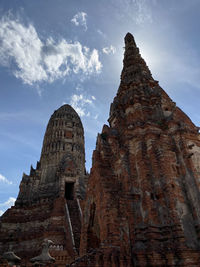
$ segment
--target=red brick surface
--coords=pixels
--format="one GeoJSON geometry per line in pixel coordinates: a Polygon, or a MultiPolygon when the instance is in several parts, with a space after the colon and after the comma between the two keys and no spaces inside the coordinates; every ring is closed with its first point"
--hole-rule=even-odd
{"type": "Polygon", "coordinates": [[[98,135],[96,148],[93,154],[93,162],[86,196],[81,237],[81,243],[80,250],[82,257],[76,260],[71,266],[151,266],[200,266],[199,239],[200,220],[199,165],[200,145],[198,129],[191,121],[175,104],[152,77],[150,71],[141,57],[131,34],[127,34],[125,42],[124,67],[122,71],[120,88],[111,106],[109,126],[104,125],[102,133],[98,135]]]}

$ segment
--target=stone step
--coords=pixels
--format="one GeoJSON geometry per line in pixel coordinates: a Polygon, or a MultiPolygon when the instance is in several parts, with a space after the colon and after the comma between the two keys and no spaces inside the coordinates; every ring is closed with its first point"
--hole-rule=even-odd
{"type": "Polygon", "coordinates": [[[69,212],[72,228],[73,233],[74,237],[75,246],[78,252],[79,250],[80,243],[81,225],[81,216],[78,203],[76,199],[74,200],[67,200],[67,204],[69,212]]]}

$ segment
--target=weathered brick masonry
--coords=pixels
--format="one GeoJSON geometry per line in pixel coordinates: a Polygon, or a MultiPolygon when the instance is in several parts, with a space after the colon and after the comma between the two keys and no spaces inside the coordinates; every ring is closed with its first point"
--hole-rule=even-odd
{"type": "Polygon", "coordinates": [[[93,162],[87,190],[81,237],[80,251],[82,256],[69,266],[125,266],[200,266],[200,196],[199,192],[200,184],[200,137],[198,129],[186,115],[176,105],[153,78],[145,62],[141,57],[132,35],[128,33],[125,38],[124,64],[121,76],[121,82],[116,96],[110,108],[109,126],[104,125],[102,133],[98,135],[96,147],[93,154],[93,162]]]}

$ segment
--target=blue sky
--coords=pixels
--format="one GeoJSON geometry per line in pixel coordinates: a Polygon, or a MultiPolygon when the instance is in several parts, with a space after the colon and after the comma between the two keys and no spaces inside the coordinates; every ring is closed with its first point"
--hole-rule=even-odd
{"type": "Polygon", "coordinates": [[[12,204],[17,196],[19,185],[23,172],[29,173],[31,163],[35,167],[37,160],[39,160],[45,129],[51,114],[64,103],[69,103],[75,108],[81,117],[85,132],[86,154],[86,169],[90,170],[92,153],[95,146],[97,133],[101,131],[103,124],[107,123],[109,112],[110,104],[118,89],[123,57],[123,38],[128,31],[134,35],[137,44],[155,79],[159,81],[160,85],[186,114],[190,117],[198,127],[200,118],[199,108],[200,86],[200,19],[200,0],[101,0],[97,1],[87,0],[0,0],[0,127],[0,214],[12,204]]]}

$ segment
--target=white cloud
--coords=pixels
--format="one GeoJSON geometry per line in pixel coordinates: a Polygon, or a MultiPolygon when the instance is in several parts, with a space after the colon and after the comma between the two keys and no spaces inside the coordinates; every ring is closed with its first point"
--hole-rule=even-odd
{"type": "Polygon", "coordinates": [[[58,79],[63,78],[72,73],[79,74],[83,74],[87,76],[101,71],[102,65],[99,58],[98,50],[94,49],[91,52],[88,47],[82,46],[82,44],[78,42],[72,43],[68,42],[64,39],[57,42],[50,36],[46,41],[42,41],[39,37],[33,25],[29,24],[28,26],[23,25],[19,20],[14,20],[4,16],[0,21],[0,54],[1,60],[0,64],[11,69],[16,78],[19,78],[26,84],[32,85],[37,82],[47,82],[51,83],[58,79]]]}
{"type": "Polygon", "coordinates": [[[13,183],[6,178],[6,177],[1,174],[0,175],[0,182],[2,182],[10,185],[13,183]]]}
{"type": "Polygon", "coordinates": [[[88,117],[90,116],[90,112],[86,110],[86,109],[88,105],[92,105],[93,104],[93,100],[95,100],[93,96],[89,97],[85,97],[83,94],[77,95],[75,94],[71,96],[70,104],[76,111],[79,115],[79,116],[83,117],[84,116],[88,116],[88,117]]]}
{"type": "Polygon", "coordinates": [[[101,70],[102,66],[101,62],[99,60],[98,50],[94,49],[93,50],[88,61],[88,72],[94,72],[98,73],[101,70]]]}
{"type": "Polygon", "coordinates": [[[14,205],[14,204],[16,200],[14,197],[9,197],[9,199],[3,203],[0,203],[0,208],[1,208],[0,212],[0,216],[9,208],[14,205]]]}
{"type": "Polygon", "coordinates": [[[87,19],[87,14],[84,12],[78,12],[78,13],[74,15],[74,16],[71,20],[71,22],[75,24],[76,26],[80,26],[80,25],[84,27],[85,31],[87,30],[87,21],[86,17],[87,19]]]}
{"type": "Polygon", "coordinates": [[[110,45],[110,47],[105,47],[102,49],[103,53],[108,54],[112,54],[110,53],[115,54],[116,50],[116,48],[114,46],[110,45]]]}
{"type": "Polygon", "coordinates": [[[1,64],[5,66],[10,67],[13,62],[18,67],[13,70],[14,74],[17,78],[21,78],[25,83],[32,83],[39,80],[40,81],[47,79],[47,75],[41,64],[41,57],[40,52],[42,48],[42,43],[38,37],[37,33],[32,25],[27,26],[29,27],[24,26],[17,20],[11,20],[7,17],[3,17],[0,22],[0,39],[1,45],[0,50],[1,64]]]}
{"type": "Polygon", "coordinates": [[[64,39],[57,44],[51,39],[49,39],[46,47],[48,52],[48,48],[55,49],[51,52],[44,53],[44,62],[46,66],[47,73],[49,74],[50,78],[54,80],[54,79],[63,77],[67,75],[71,72],[77,73],[81,72],[87,75],[100,72],[102,65],[99,59],[98,51],[95,49],[90,53],[89,48],[83,47],[78,41],[73,44],[68,43],[64,39]]]}

